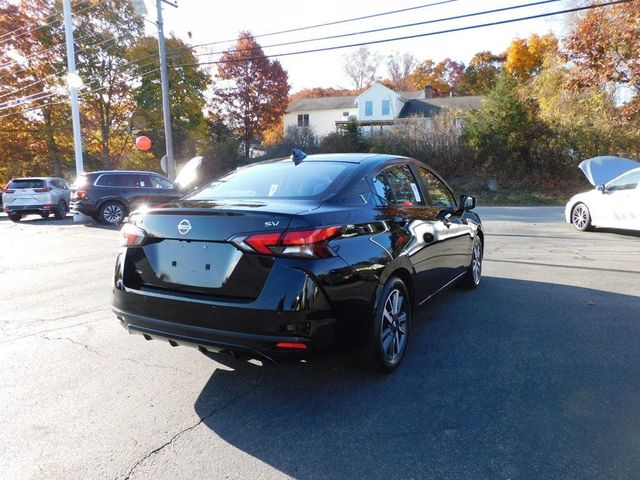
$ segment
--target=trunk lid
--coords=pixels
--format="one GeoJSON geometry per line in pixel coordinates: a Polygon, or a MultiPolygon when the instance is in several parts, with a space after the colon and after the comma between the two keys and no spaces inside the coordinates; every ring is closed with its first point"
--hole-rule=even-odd
{"type": "Polygon", "coordinates": [[[141,226],[153,237],[173,239],[224,242],[237,235],[248,233],[274,231],[282,231],[290,227],[294,216],[319,208],[319,201],[301,200],[279,201],[275,200],[259,201],[255,200],[239,201],[225,201],[179,200],[144,213],[141,226]]]}
{"type": "Polygon", "coordinates": [[[257,298],[267,279],[274,261],[272,257],[244,253],[227,241],[232,237],[257,232],[280,232],[301,222],[294,216],[318,207],[319,203],[312,201],[200,201],[181,200],[132,217],[132,222],[146,231],[151,239],[141,248],[130,248],[127,254],[125,283],[129,288],[152,289],[249,301],[257,298]]]}

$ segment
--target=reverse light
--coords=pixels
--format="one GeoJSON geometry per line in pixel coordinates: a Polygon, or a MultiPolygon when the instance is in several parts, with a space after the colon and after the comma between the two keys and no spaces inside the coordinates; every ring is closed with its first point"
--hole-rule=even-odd
{"type": "Polygon", "coordinates": [[[122,235],[120,241],[120,246],[126,246],[130,247],[135,246],[140,246],[144,244],[148,237],[147,232],[141,228],[128,223],[122,227],[121,231],[122,235]]]}
{"type": "Polygon", "coordinates": [[[333,256],[326,242],[341,233],[342,227],[328,227],[308,230],[295,231],[262,233],[251,235],[247,237],[232,240],[232,242],[241,248],[262,254],[306,258],[327,258],[333,256]]]}

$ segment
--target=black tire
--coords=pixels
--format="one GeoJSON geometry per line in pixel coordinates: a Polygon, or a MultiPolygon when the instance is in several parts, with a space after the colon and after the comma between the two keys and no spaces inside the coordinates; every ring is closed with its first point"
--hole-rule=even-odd
{"type": "Polygon", "coordinates": [[[54,212],[54,215],[57,220],[61,220],[65,218],[68,210],[67,205],[63,200],[60,200],[57,207],[54,212]]]}
{"type": "Polygon", "coordinates": [[[407,288],[403,281],[397,277],[391,277],[386,283],[381,293],[380,300],[373,317],[366,343],[361,349],[355,352],[355,359],[358,365],[368,370],[384,373],[391,373],[399,366],[406,352],[411,322],[411,303],[407,288]],[[397,300],[400,304],[394,304],[397,300]]]}
{"type": "Polygon", "coordinates": [[[467,268],[467,270],[462,278],[460,279],[459,284],[462,288],[469,289],[474,289],[478,287],[481,281],[483,257],[484,246],[483,243],[477,235],[474,240],[470,264],[467,268]]]}
{"type": "Polygon", "coordinates": [[[50,216],[50,212],[44,212],[40,213],[40,215],[42,218],[48,218],[50,216]]]}
{"type": "Polygon", "coordinates": [[[8,215],[11,221],[15,222],[19,222],[21,220],[22,216],[21,214],[17,213],[9,213],[8,215]]]}
{"type": "Polygon", "coordinates": [[[593,229],[590,213],[588,207],[583,203],[578,203],[572,208],[571,215],[571,222],[577,230],[582,231],[589,231],[593,229]]]}
{"type": "Polygon", "coordinates": [[[120,225],[123,221],[127,214],[127,210],[125,206],[121,203],[116,201],[106,201],[101,207],[99,213],[99,219],[101,223],[109,224],[114,225],[120,225]]]}

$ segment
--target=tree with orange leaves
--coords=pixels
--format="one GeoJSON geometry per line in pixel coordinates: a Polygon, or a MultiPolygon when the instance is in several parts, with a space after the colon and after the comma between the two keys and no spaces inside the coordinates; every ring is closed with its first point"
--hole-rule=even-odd
{"type": "Polygon", "coordinates": [[[256,139],[266,130],[279,122],[287,107],[289,90],[288,77],[279,61],[266,58],[261,47],[249,32],[242,32],[233,49],[226,50],[218,64],[218,77],[219,81],[214,90],[214,105],[223,111],[243,143],[245,158],[249,158],[251,142],[256,139]]]}
{"type": "Polygon", "coordinates": [[[567,57],[577,68],[572,84],[574,88],[597,86],[603,87],[607,85],[624,86],[630,90],[632,99],[627,108],[627,113],[640,113],[640,107],[640,16],[640,1],[634,1],[590,10],[577,22],[564,42],[567,57]]]}
{"type": "Polygon", "coordinates": [[[542,69],[545,56],[557,53],[558,49],[558,39],[551,33],[540,36],[534,33],[526,39],[517,38],[513,40],[506,52],[505,70],[510,73],[518,80],[523,82],[528,80],[542,69]]]}

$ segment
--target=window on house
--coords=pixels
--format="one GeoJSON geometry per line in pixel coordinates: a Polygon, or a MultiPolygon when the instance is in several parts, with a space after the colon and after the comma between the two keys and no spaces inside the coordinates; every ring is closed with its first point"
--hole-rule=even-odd
{"type": "Polygon", "coordinates": [[[390,101],[388,100],[382,100],[382,114],[383,116],[387,116],[390,115],[390,101]]]}
{"type": "Polygon", "coordinates": [[[307,114],[299,114],[298,117],[298,127],[308,127],[309,125],[309,115],[307,114]]]}
{"type": "Polygon", "coordinates": [[[365,101],[365,116],[373,116],[373,101],[365,101]]]}

